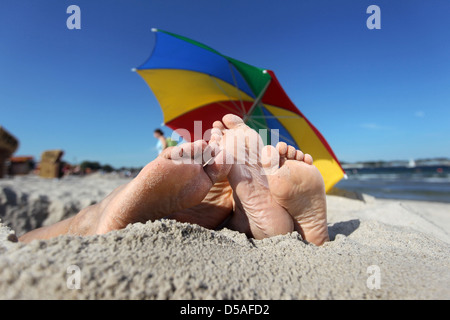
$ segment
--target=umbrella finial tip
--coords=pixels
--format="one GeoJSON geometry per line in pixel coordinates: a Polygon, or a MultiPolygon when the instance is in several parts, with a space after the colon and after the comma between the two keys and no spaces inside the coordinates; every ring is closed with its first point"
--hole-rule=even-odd
{"type": "Polygon", "coordinates": [[[132,73],[133,72],[136,72],[137,69],[135,68],[131,68],[132,73]]]}
{"type": "Polygon", "coordinates": [[[157,32],[159,30],[156,28],[151,28],[152,33],[153,32],[157,32]]]}
{"type": "Polygon", "coordinates": [[[265,75],[268,71],[267,70],[263,70],[263,72],[265,75]]]}

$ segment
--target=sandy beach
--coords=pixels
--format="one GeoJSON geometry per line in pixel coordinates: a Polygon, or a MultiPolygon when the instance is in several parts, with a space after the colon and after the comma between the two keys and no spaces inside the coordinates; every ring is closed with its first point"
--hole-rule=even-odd
{"type": "Polygon", "coordinates": [[[34,241],[29,244],[15,242],[18,236],[36,227],[51,224],[75,214],[81,209],[102,199],[116,187],[130,180],[109,175],[94,175],[83,178],[73,177],[56,180],[27,176],[0,180],[0,299],[450,299],[450,204],[432,202],[384,200],[365,195],[339,190],[327,196],[329,229],[331,241],[320,247],[305,243],[297,232],[262,240],[253,240],[240,233],[226,229],[213,231],[195,225],[168,220],[133,224],[122,230],[111,232],[105,235],[85,237],[63,236],[47,241],[34,241]],[[70,287],[73,266],[79,270],[79,289],[70,287]]]}

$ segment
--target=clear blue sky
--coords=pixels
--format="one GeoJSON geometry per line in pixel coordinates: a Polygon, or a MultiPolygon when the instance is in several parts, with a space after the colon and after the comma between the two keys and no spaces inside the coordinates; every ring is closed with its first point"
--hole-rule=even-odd
{"type": "Polygon", "coordinates": [[[273,1],[257,0],[138,0],[70,0],[1,0],[0,5],[0,124],[20,139],[20,148],[15,155],[34,155],[38,161],[42,150],[60,148],[65,150],[65,161],[95,160],[115,166],[143,166],[157,155],[152,131],[162,123],[162,113],[152,92],[141,78],[129,70],[142,64],[149,56],[154,44],[154,35],[150,28],[156,27],[195,39],[227,55],[256,66],[273,70],[291,99],[323,134],[341,161],[406,159],[443,156],[450,157],[450,28],[449,24],[450,0],[370,0],[308,0],[273,1]],[[366,26],[367,6],[377,4],[381,10],[381,30],[369,30],[366,26]],[[81,30],[68,30],[66,8],[73,3],[81,8],[81,30]]]}

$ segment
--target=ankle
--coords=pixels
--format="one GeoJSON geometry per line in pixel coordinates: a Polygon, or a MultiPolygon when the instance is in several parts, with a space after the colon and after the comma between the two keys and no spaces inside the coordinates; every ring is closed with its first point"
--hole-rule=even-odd
{"type": "Polygon", "coordinates": [[[100,218],[99,204],[95,204],[81,210],[72,220],[69,226],[67,234],[83,236],[92,235],[96,234],[96,233],[100,218]]]}

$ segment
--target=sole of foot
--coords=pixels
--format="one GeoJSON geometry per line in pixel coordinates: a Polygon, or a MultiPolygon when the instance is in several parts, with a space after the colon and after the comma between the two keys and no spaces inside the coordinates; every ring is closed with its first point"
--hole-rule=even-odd
{"type": "Polygon", "coordinates": [[[281,141],[276,148],[269,146],[264,147],[262,154],[262,160],[263,166],[266,171],[270,191],[272,196],[278,204],[288,211],[294,219],[294,229],[300,233],[305,240],[316,245],[320,245],[329,240],[327,221],[327,214],[325,190],[323,179],[319,171],[313,164],[313,159],[309,154],[305,154],[281,141]]]}
{"type": "Polygon", "coordinates": [[[228,227],[235,230],[246,233],[247,235],[256,239],[261,239],[273,236],[292,232],[294,227],[292,218],[286,210],[280,205],[273,198],[269,189],[269,184],[260,160],[261,151],[263,146],[262,140],[258,133],[246,125],[241,118],[231,114],[223,116],[222,121],[216,121],[213,125],[217,132],[221,131],[222,135],[220,145],[224,148],[228,155],[227,162],[231,156],[232,165],[228,175],[228,180],[233,191],[233,196],[235,204],[234,212],[228,223],[228,227]]]}

